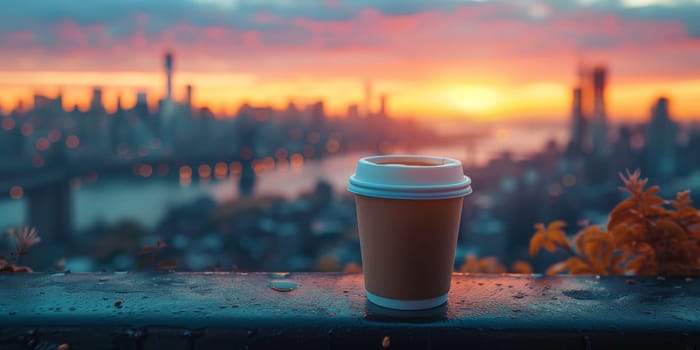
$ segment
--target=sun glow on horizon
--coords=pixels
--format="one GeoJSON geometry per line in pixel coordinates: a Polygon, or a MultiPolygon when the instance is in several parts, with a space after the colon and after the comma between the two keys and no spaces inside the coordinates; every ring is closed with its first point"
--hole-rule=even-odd
{"type": "MultiPolygon", "coordinates": [[[[373,80],[374,92],[371,108],[377,111],[379,95],[387,94],[389,114],[394,117],[435,118],[487,120],[511,120],[522,118],[545,120],[561,120],[570,116],[572,86],[567,82],[539,81],[523,84],[510,84],[500,81],[485,81],[470,84],[468,78],[453,77],[449,80],[373,80]]],[[[185,84],[192,84],[194,88],[193,104],[197,107],[210,107],[218,116],[233,115],[241,104],[246,103],[257,106],[268,105],[278,109],[285,108],[290,101],[302,105],[320,100],[325,101],[326,113],[332,116],[345,116],[348,104],[364,105],[363,79],[343,77],[319,77],[311,75],[301,75],[295,79],[265,79],[254,74],[181,72],[177,74],[174,94],[175,100],[184,101],[185,84]]],[[[62,93],[64,109],[70,110],[76,105],[82,110],[88,109],[93,87],[103,89],[103,102],[109,112],[116,110],[117,98],[121,97],[122,107],[129,108],[135,104],[137,91],[147,91],[149,106],[156,108],[158,100],[165,95],[163,73],[153,72],[0,72],[3,81],[0,85],[0,104],[5,112],[15,109],[20,99],[25,109],[31,107],[34,93],[53,97],[62,93]]],[[[680,120],[692,120],[700,117],[700,105],[695,102],[699,99],[700,80],[674,80],[669,81],[636,83],[622,82],[609,85],[606,93],[608,114],[611,119],[648,120],[649,109],[655,98],[663,95],[670,98],[673,118],[680,120]]]]}

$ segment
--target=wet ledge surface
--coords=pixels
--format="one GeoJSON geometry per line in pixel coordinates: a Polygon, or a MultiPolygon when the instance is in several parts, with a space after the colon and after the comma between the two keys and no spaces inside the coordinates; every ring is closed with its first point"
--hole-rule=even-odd
{"type": "Polygon", "coordinates": [[[367,303],[361,274],[282,273],[187,273],[129,274],[98,273],[94,274],[0,274],[0,349],[54,349],[68,343],[71,349],[174,349],[299,348],[308,349],[349,348],[416,348],[420,349],[456,347],[567,349],[640,348],[688,349],[700,347],[700,279],[635,277],[551,277],[512,275],[454,275],[448,303],[444,307],[418,312],[403,312],[384,309],[367,303]]]}

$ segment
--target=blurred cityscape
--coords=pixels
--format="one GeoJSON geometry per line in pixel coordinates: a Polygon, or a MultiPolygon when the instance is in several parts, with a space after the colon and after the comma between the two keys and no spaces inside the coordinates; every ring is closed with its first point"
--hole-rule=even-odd
{"type": "MultiPolygon", "coordinates": [[[[25,225],[38,227],[42,240],[25,262],[39,270],[51,269],[59,261],[75,271],[104,270],[132,270],[144,266],[139,250],[161,240],[169,246],[162,253],[179,270],[299,270],[336,271],[361,262],[353,198],[345,192],[344,183],[358,157],[371,154],[420,153],[453,147],[464,151],[458,155],[465,165],[465,173],[472,178],[475,192],[465,200],[456,266],[469,254],[498,256],[505,263],[527,258],[527,246],[535,223],[558,219],[567,221],[571,235],[583,221],[605,224],[606,214],[624,195],[618,191],[618,171],[638,168],[667,194],[684,189],[700,190],[700,127],[676,123],[671,114],[672,96],[637,102],[650,105],[646,123],[612,125],[605,107],[609,73],[604,65],[578,67],[578,83],[572,88],[570,121],[564,142],[538,138],[540,151],[516,157],[513,149],[493,154],[484,165],[470,159],[483,141],[502,136],[487,130],[442,133],[422,122],[390,115],[388,94],[374,94],[371,81],[364,83],[365,103],[348,105],[346,115],[328,116],[322,100],[305,103],[290,102],[285,109],[243,103],[234,115],[216,115],[207,107],[195,108],[191,102],[197,86],[187,85],[184,101],[173,99],[175,56],[168,52],[162,59],[166,95],[159,99],[156,109],[148,105],[153,97],[139,91],[134,105],[126,108],[118,98],[115,112],[106,111],[100,87],[93,88],[89,109],[65,108],[61,94],[52,97],[36,93],[29,109],[20,100],[14,110],[0,111],[0,203],[21,202],[25,225]],[[174,206],[155,202],[163,212],[150,218],[156,222],[148,226],[140,216],[109,222],[97,220],[79,229],[74,223],[82,214],[73,203],[81,188],[103,182],[137,187],[166,184],[166,192],[225,183],[236,187],[232,195],[222,199],[204,190],[174,206]],[[276,186],[293,188],[293,196],[259,193],[260,179],[270,172],[278,174],[276,186]],[[312,186],[295,185],[295,177],[311,178],[312,186]],[[326,166],[341,159],[345,167],[326,166]],[[312,175],[302,170],[316,165],[312,175]],[[379,109],[370,108],[378,100],[379,109]]],[[[88,206],[109,207],[115,198],[97,194],[88,206]]],[[[533,261],[537,271],[558,257],[554,256],[533,261]]],[[[523,134],[536,133],[536,124],[520,128],[523,134]]],[[[3,241],[2,252],[11,250],[10,242],[3,241]]],[[[0,225],[17,225],[9,219],[0,225]]]]}

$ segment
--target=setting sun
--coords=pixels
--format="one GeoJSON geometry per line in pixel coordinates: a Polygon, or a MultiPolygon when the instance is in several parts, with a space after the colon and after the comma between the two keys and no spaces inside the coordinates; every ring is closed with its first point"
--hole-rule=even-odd
{"type": "Polygon", "coordinates": [[[489,114],[497,107],[499,103],[503,103],[502,95],[496,90],[491,88],[479,86],[460,86],[450,89],[447,93],[448,99],[453,106],[469,114],[489,114]]]}

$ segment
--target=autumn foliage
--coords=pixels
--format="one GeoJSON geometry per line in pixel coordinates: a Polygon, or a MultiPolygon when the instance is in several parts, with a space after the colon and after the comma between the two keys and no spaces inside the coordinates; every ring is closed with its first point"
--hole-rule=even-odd
{"type": "Polygon", "coordinates": [[[15,229],[11,229],[7,232],[5,234],[10,236],[15,242],[15,250],[10,253],[11,258],[10,259],[0,256],[0,272],[33,272],[32,268],[25,266],[21,266],[21,261],[23,256],[28,254],[29,248],[41,241],[36,228],[28,228],[26,227],[19,230],[15,229]]]}
{"type": "Polygon", "coordinates": [[[565,223],[561,221],[555,221],[546,226],[542,224],[535,224],[536,231],[530,242],[530,255],[535,257],[542,249],[553,252],[561,248],[571,256],[564,261],[555,264],[547,270],[547,274],[567,272],[574,274],[595,274],[602,275],[625,274],[675,276],[700,275],[700,211],[692,206],[689,191],[679,192],[674,200],[665,200],[658,195],[659,187],[654,185],[646,189],[647,182],[638,171],[620,176],[625,186],[620,189],[631,194],[611,211],[607,228],[596,225],[586,226],[570,241],[563,230],[565,223]]]}
{"type": "MultiPolygon", "coordinates": [[[[506,273],[507,271],[506,267],[499,262],[498,258],[490,256],[479,258],[473,255],[468,255],[459,270],[460,272],[471,273],[506,273]]],[[[533,273],[531,265],[527,262],[518,260],[514,262],[511,267],[511,271],[516,273],[529,274],[533,273]]]]}
{"type": "Polygon", "coordinates": [[[148,245],[142,248],[138,253],[141,258],[137,266],[139,269],[143,269],[151,265],[155,266],[155,268],[159,270],[170,271],[174,271],[176,267],[176,263],[172,261],[166,261],[160,259],[160,255],[164,249],[169,246],[161,240],[157,240],[155,246],[148,245]]]}

